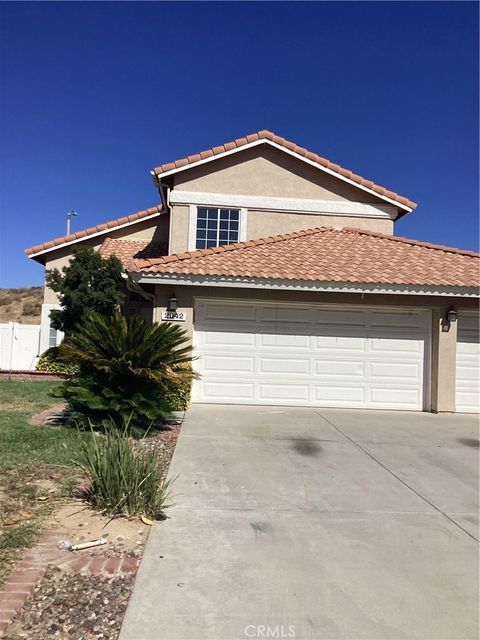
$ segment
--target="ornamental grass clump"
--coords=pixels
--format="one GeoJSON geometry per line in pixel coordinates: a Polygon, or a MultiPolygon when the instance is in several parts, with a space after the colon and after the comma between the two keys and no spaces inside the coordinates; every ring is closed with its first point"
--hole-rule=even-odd
{"type": "Polygon", "coordinates": [[[164,480],[165,466],[155,451],[145,451],[139,446],[135,446],[132,439],[128,437],[129,427],[127,420],[122,431],[113,422],[103,423],[102,433],[96,432],[92,429],[92,438],[81,439],[80,454],[76,461],[87,478],[87,486],[86,497],[93,506],[108,515],[133,517],[144,515],[154,519],[161,517],[163,509],[169,505],[171,496],[170,488],[173,480],[164,480]]]}

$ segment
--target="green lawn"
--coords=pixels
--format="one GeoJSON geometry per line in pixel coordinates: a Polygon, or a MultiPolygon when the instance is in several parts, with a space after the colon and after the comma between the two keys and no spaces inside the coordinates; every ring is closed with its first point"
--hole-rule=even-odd
{"type": "Polygon", "coordinates": [[[15,382],[0,381],[0,471],[19,465],[27,467],[33,467],[39,464],[46,464],[54,466],[70,466],[78,446],[78,434],[75,429],[59,427],[33,426],[29,421],[32,416],[61,401],[48,395],[59,383],[43,382],[15,382]]]}
{"type": "Polygon", "coordinates": [[[24,548],[31,545],[40,531],[48,522],[63,496],[70,491],[76,472],[73,461],[77,455],[80,437],[89,437],[89,433],[79,435],[75,429],[62,427],[34,426],[29,421],[32,416],[61,401],[49,395],[58,383],[46,382],[36,382],[0,381],[0,584],[8,574],[14,561],[18,558],[24,548]],[[48,500],[37,500],[46,495],[48,500]]]}

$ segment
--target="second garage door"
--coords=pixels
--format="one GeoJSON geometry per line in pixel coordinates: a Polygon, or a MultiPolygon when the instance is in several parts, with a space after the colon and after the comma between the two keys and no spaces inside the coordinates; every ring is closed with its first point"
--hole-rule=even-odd
{"type": "Polygon", "coordinates": [[[478,314],[465,314],[460,313],[458,321],[457,348],[456,385],[456,410],[459,412],[465,412],[478,413],[480,409],[480,343],[479,318],[478,314]]]}
{"type": "Polygon", "coordinates": [[[357,307],[328,307],[319,305],[275,304],[230,301],[198,300],[195,307],[194,344],[197,359],[195,367],[201,375],[201,380],[194,382],[193,402],[228,403],[421,410],[425,408],[429,315],[423,311],[357,307]]]}

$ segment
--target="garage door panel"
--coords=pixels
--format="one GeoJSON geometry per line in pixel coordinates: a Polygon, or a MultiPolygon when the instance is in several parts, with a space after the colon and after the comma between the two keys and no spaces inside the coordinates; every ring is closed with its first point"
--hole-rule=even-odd
{"type": "Polygon", "coordinates": [[[480,355],[479,318],[477,314],[463,315],[460,311],[458,320],[457,335],[456,392],[456,410],[460,412],[476,413],[480,412],[480,355]]]}
{"type": "Polygon", "coordinates": [[[267,334],[260,334],[259,347],[276,348],[289,348],[310,350],[310,339],[309,335],[281,334],[265,333],[267,334]]]}
{"type": "Polygon", "coordinates": [[[254,400],[254,385],[250,382],[234,382],[236,381],[227,382],[212,379],[211,381],[202,383],[202,393],[204,400],[208,401],[209,400],[219,402],[236,402],[240,400],[251,402],[254,400]]]}
{"type": "Polygon", "coordinates": [[[475,314],[467,315],[460,313],[458,331],[459,338],[463,340],[465,333],[471,332],[471,334],[476,336],[475,342],[478,342],[479,330],[479,317],[475,314]]]}
{"type": "Polygon", "coordinates": [[[364,338],[356,336],[343,336],[321,335],[314,338],[314,347],[318,350],[327,350],[330,352],[338,350],[339,351],[350,351],[365,352],[366,347],[364,338]]]}
{"type": "Polygon", "coordinates": [[[422,375],[422,363],[416,363],[393,361],[375,361],[369,363],[369,373],[371,378],[375,379],[396,379],[400,378],[403,381],[411,380],[414,384],[418,382],[422,375]]]}
{"type": "Polygon", "coordinates": [[[387,408],[393,405],[399,408],[403,408],[409,410],[415,410],[421,402],[422,398],[421,391],[417,388],[404,388],[400,389],[396,387],[388,387],[383,385],[378,387],[370,387],[369,392],[369,402],[370,406],[378,408],[387,408]]]}
{"type": "MultiPolygon", "coordinates": [[[[236,302],[232,303],[228,319],[228,303],[217,305],[211,313],[208,302],[202,302],[204,319],[195,323],[195,354],[200,356],[201,380],[194,383],[193,401],[208,402],[241,402],[250,404],[396,408],[423,409],[424,345],[427,335],[425,328],[415,330],[410,313],[396,322],[400,326],[409,325],[404,329],[395,329],[394,312],[387,312],[388,326],[372,326],[373,312],[371,308],[351,309],[301,305],[297,308],[292,304],[249,303],[248,319],[239,321],[236,302]],[[407,339],[403,339],[404,331],[408,332],[407,339]]],[[[418,327],[425,327],[424,317],[415,319],[418,327]]],[[[377,315],[374,322],[380,322],[381,315],[377,315]]]]}
{"type": "Polygon", "coordinates": [[[208,331],[203,334],[203,343],[206,347],[210,346],[219,347],[225,347],[246,346],[255,347],[255,334],[246,332],[235,332],[213,331],[208,331]]]}
{"type": "Polygon", "coordinates": [[[372,311],[370,323],[372,327],[380,327],[384,329],[388,328],[401,329],[420,329],[424,327],[425,323],[425,317],[415,312],[401,312],[379,311],[372,311]]]}
{"type": "Polygon", "coordinates": [[[465,390],[461,391],[457,391],[456,397],[457,407],[457,411],[467,413],[479,413],[479,406],[478,391],[473,389],[470,391],[465,390]]]}
{"type": "Polygon", "coordinates": [[[331,385],[319,386],[321,385],[314,385],[314,397],[316,402],[325,406],[353,406],[362,406],[365,402],[365,390],[363,386],[349,386],[341,385],[337,386],[331,385]]]}
{"type": "Polygon", "coordinates": [[[285,358],[273,357],[262,357],[259,362],[259,373],[265,373],[273,375],[282,375],[303,374],[308,375],[310,372],[310,359],[285,358]]]}
{"type": "Polygon", "coordinates": [[[477,362],[463,362],[457,366],[457,382],[458,382],[472,386],[472,388],[476,388],[477,384],[480,380],[480,368],[477,362]]]}
{"type": "Polygon", "coordinates": [[[233,318],[237,320],[250,321],[254,321],[256,317],[256,306],[253,304],[233,304],[211,303],[204,303],[195,308],[199,321],[213,321],[230,320],[233,318]]]}
{"type": "Polygon", "coordinates": [[[373,353],[383,353],[394,354],[403,357],[409,354],[414,354],[421,355],[423,351],[423,340],[419,340],[418,337],[414,338],[395,338],[386,336],[384,337],[372,338],[367,342],[370,346],[369,351],[373,353]]]}
{"type": "Polygon", "coordinates": [[[292,323],[298,327],[299,324],[311,324],[312,320],[312,313],[309,308],[282,307],[274,307],[266,306],[261,309],[259,316],[260,322],[265,322],[285,324],[292,324],[292,323]]]}
{"type": "Polygon", "coordinates": [[[322,326],[323,325],[330,325],[334,327],[342,326],[359,327],[364,327],[366,322],[366,312],[362,310],[351,310],[346,313],[344,310],[333,310],[317,309],[313,316],[315,324],[322,326]]]}
{"type": "Polygon", "coordinates": [[[459,341],[457,345],[457,354],[466,356],[468,358],[474,359],[476,362],[480,353],[480,343],[477,338],[479,337],[472,335],[468,336],[464,335],[459,337],[459,341]]]}
{"type": "Polygon", "coordinates": [[[255,371],[255,357],[243,357],[236,355],[221,356],[213,355],[207,355],[203,357],[203,373],[216,372],[220,372],[249,373],[253,374],[255,371]]]}
{"type": "Polygon", "coordinates": [[[315,376],[328,378],[335,377],[357,377],[362,379],[365,377],[366,369],[366,362],[359,360],[321,359],[320,360],[316,359],[314,370],[315,376]]]}
{"type": "Polygon", "coordinates": [[[261,402],[267,402],[274,401],[280,404],[286,400],[290,403],[295,402],[299,402],[303,404],[308,403],[309,397],[309,386],[307,383],[303,384],[283,384],[279,381],[274,384],[267,384],[259,383],[258,388],[258,400],[261,402]]]}

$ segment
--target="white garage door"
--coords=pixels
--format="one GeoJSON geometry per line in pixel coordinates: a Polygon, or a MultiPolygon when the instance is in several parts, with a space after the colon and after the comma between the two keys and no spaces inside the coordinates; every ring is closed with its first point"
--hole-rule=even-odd
{"type": "Polygon", "coordinates": [[[478,315],[469,315],[463,316],[460,311],[458,320],[457,347],[456,386],[456,410],[459,412],[480,412],[480,385],[479,381],[480,363],[479,324],[479,319],[478,315]]]}
{"type": "Polygon", "coordinates": [[[336,307],[268,303],[198,300],[195,307],[194,346],[199,359],[195,362],[202,379],[194,383],[193,400],[197,402],[272,405],[293,405],[421,410],[424,406],[424,375],[429,316],[423,311],[395,311],[378,308],[336,307]]]}

